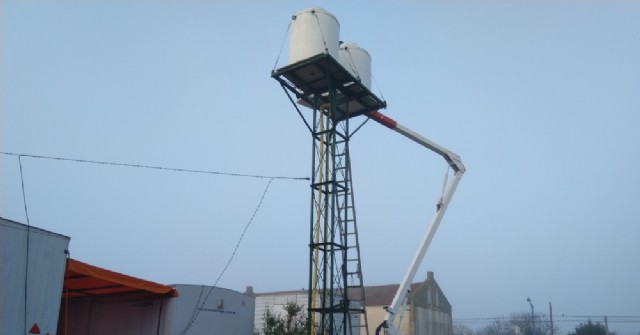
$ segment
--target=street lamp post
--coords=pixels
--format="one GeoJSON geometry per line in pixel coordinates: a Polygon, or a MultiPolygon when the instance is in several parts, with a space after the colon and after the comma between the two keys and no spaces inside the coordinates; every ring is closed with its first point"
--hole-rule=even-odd
{"type": "Polygon", "coordinates": [[[527,302],[529,302],[531,309],[531,335],[535,335],[535,325],[534,321],[535,317],[534,312],[534,307],[530,298],[527,298],[527,302]]]}

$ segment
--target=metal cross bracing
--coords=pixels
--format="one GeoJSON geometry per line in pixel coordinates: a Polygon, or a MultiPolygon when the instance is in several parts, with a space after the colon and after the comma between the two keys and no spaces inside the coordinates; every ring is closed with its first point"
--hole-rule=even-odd
{"type": "Polygon", "coordinates": [[[312,195],[310,274],[310,309],[312,322],[318,326],[317,331],[321,334],[362,334],[361,328],[368,335],[368,322],[366,314],[364,290],[354,200],[349,151],[349,119],[337,122],[332,116],[330,106],[326,105],[315,111],[313,136],[314,142],[314,170],[311,187],[312,195]]]}
{"type": "Polygon", "coordinates": [[[385,103],[375,96],[332,57],[325,53],[287,66],[273,72],[272,77],[279,81],[311,133],[313,139],[310,230],[309,297],[310,334],[368,334],[368,326],[354,200],[349,150],[349,141],[354,132],[349,127],[349,118],[386,107],[385,103]],[[313,109],[311,123],[299,109],[291,94],[302,104],[313,109]]]}

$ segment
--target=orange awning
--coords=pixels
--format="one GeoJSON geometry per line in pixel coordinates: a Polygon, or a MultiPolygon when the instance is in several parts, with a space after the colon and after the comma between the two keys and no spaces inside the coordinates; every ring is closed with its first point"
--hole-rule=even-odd
{"type": "Polygon", "coordinates": [[[136,300],[178,296],[178,292],[172,287],[152,282],[111,271],[91,265],[72,259],[68,259],[64,278],[63,299],[70,298],[68,299],[91,297],[97,297],[112,298],[120,300],[136,300]]]}

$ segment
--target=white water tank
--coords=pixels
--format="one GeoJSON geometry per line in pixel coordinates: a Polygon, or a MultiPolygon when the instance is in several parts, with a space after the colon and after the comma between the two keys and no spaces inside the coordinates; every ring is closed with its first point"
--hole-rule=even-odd
{"type": "Polygon", "coordinates": [[[346,69],[357,78],[360,79],[361,83],[371,91],[371,57],[367,51],[363,48],[354,43],[346,42],[344,43],[340,44],[338,62],[346,69]]]}
{"type": "Polygon", "coordinates": [[[289,65],[319,54],[325,53],[329,53],[333,58],[338,59],[339,38],[339,23],[335,16],[322,8],[318,7],[313,7],[301,11],[292,17],[290,32],[289,59],[289,65]]]}

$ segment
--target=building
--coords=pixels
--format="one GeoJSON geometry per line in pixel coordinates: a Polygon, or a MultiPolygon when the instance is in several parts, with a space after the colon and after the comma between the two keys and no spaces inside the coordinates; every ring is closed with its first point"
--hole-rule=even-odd
{"type": "Polygon", "coordinates": [[[67,253],[67,249],[70,241],[69,237],[2,218],[0,218],[0,287],[0,334],[25,334],[30,333],[55,334],[57,326],[67,253]]]}
{"type": "MultiPolygon", "coordinates": [[[[434,335],[452,335],[453,331],[452,314],[452,307],[439,285],[435,280],[433,272],[429,271],[426,280],[420,283],[413,283],[411,286],[411,292],[407,306],[402,321],[399,326],[401,333],[412,335],[421,335],[425,334],[434,335]]],[[[373,286],[365,287],[365,296],[366,298],[369,334],[375,334],[375,329],[384,319],[386,315],[385,307],[390,305],[398,289],[399,285],[395,284],[393,285],[373,286]]]]}
{"type": "MultiPolygon", "coordinates": [[[[433,272],[429,271],[426,281],[410,285],[412,292],[403,318],[399,328],[402,334],[417,335],[452,335],[452,308],[443,292],[435,280],[433,272]]],[[[245,293],[255,295],[255,325],[258,330],[262,329],[264,312],[268,309],[277,313],[282,313],[285,305],[292,302],[307,308],[308,291],[304,290],[263,293],[255,294],[250,286],[245,293]]],[[[365,287],[365,293],[368,324],[368,333],[373,335],[377,326],[381,324],[386,315],[385,307],[390,305],[399,287],[398,284],[365,287]]],[[[362,329],[361,335],[365,334],[366,330],[362,329]]],[[[359,322],[359,319],[353,319],[352,322],[359,322]]]]}
{"type": "Polygon", "coordinates": [[[173,285],[180,293],[179,297],[172,299],[167,305],[164,316],[164,332],[160,334],[183,334],[236,334],[253,335],[255,300],[253,296],[227,289],[209,286],[197,285],[173,285]]]}
{"type": "MultiPolygon", "coordinates": [[[[253,325],[254,298],[241,293],[226,289],[200,285],[180,285],[165,286],[145,281],[128,276],[129,284],[127,292],[113,293],[102,295],[91,294],[83,297],[75,296],[66,301],[64,295],[59,334],[90,334],[94,335],[109,334],[179,334],[183,333],[194,334],[208,334],[212,333],[252,335],[253,325]],[[156,292],[137,290],[143,284],[148,291],[152,289],[156,292]]],[[[120,279],[111,277],[111,285],[104,287],[118,287],[120,279]]],[[[109,275],[124,276],[115,272],[109,275]]],[[[99,292],[106,289],[91,289],[99,292]]]]}
{"type": "Polygon", "coordinates": [[[426,281],[415,289],[410,297],[411,315],[410,324],[411,334],[449,335],[453,335],[452,307],[448,300],[434,278],[434,273],[429,271],[426,281]]]}
{"type": "Polygon", "coordinates": [[[291,302],[303,307],[306,311],[308,299],[308,291],[303,289],[296,291],[285,291],[269,293],[263,293],[257,294],[253,292],[253,287],[249,286],[244,293],[255,296],[254,326],[257,331],[261,330],[264,325],[264,315],[268,309],[275,313],[281,314],[284,313],[284,306],[291,302]]]}
{"type": "Polygon", "coordinates": [[[65,270],[61,304],[61,309],[58,333],[65,334],[157,334],[159,329],[163,329],[166,317],[166,307],[174,298],[178,297],[178,291],[172,287],[129,276],[78,261],[74,259],[69,259],[65,270]]]}
{"type": "Polygon", "coordinates": [[[73,334],[169,335],[185,333],[192,335],[216,333],[252,335],[255,309],[253,296],[222,288],[200,285],[164,285],[112,271],[69,258],[67,249],[70,241],[68,237],[16,222],[0,218],[0,277],[2,285],[0,300],[0,334],[73,334]]]}

